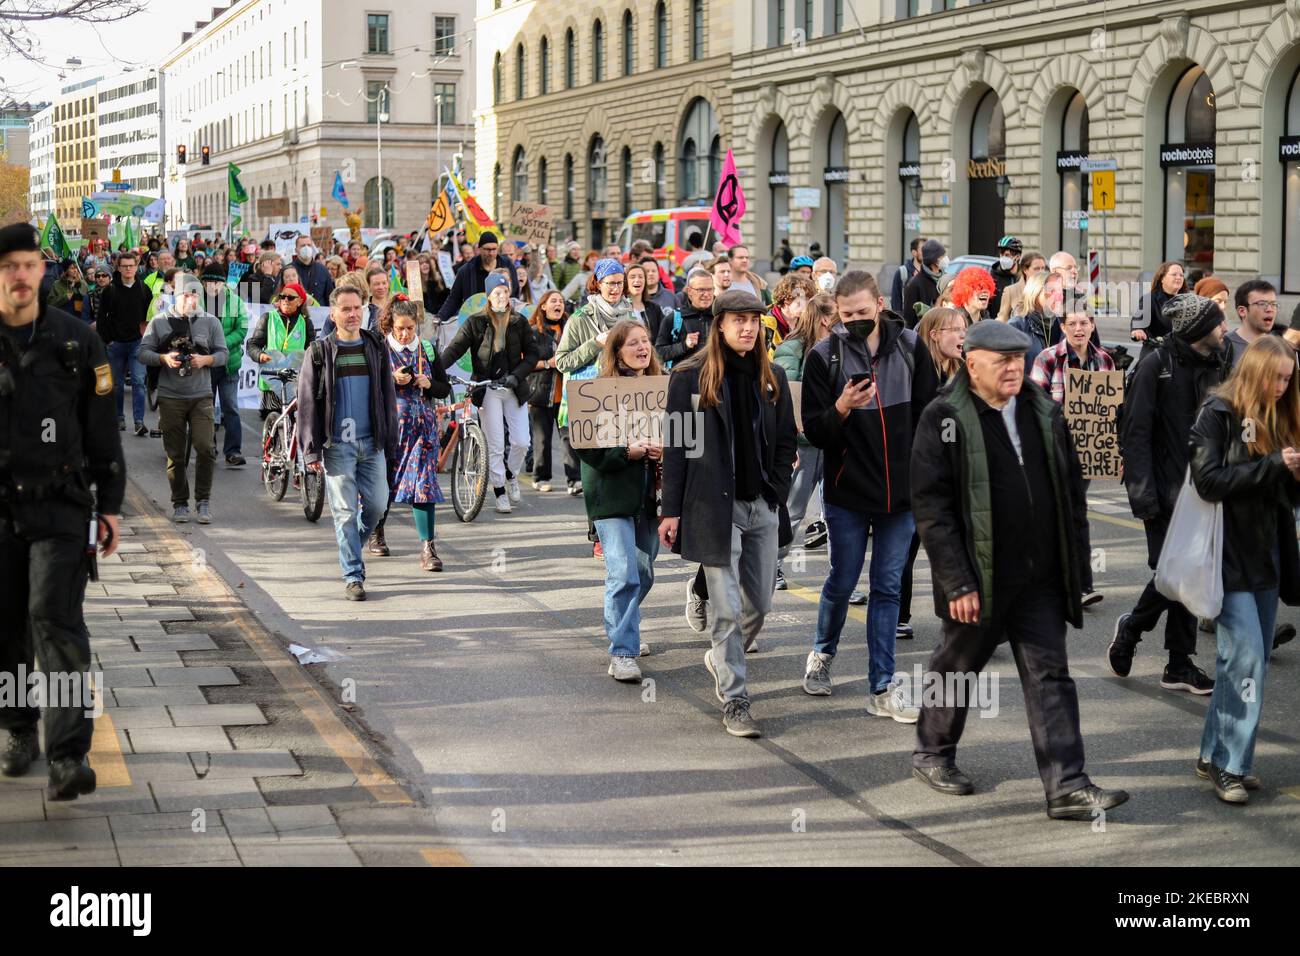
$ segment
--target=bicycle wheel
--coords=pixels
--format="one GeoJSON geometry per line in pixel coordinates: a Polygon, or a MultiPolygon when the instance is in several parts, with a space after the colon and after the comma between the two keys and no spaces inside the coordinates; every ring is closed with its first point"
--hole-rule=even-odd
{"type": "Polygon", "coordinates": [[[271,428],[270,443],[264,459],[264,480],[268,492],[274,501],[281,501],[286,496],[290,479],[290,465],[287,439],[283,428],[276,427],[281,417],[277,415],[268,417],[264,432],[271,428]]]}
{"type": "Polygon", "coordinates": [[[453,508],[462,522],[472,522],[483,506],[487,490],[487,454],[484,436],[476,422],[465,422],[462,427],[452,463],[453,508]]]}
{"type": "Polygon", "coordinates": [[[301,476],[300,489],[305,518],[312,522],[316,522],[321,516],[325,497],[324,488],[323,474],[305,468],[301,476]]]}

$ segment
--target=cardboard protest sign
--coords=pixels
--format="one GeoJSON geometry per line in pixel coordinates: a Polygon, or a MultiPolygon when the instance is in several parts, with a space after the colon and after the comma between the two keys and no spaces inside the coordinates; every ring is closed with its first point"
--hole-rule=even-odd
{"type": "Polygon", "coordinates": [[[1091,371],[1066,368],[1065,414],[1085,479],[1119,479],[1123,473],[1118,438],[1118,411],[1123,402],[1124,377],[1121,371],[1091,371]]]}
{"type": "Polygon", "coordinates": [[[455,278],[455,274],[452,261],[451,253],[446,251],[439,251],[437,257],[438,266],[441,274],[448,289],[454,284],[455,278]]]}
{"type": "Polygon", "coordinates": [[[423,296],[422,279],[419,260],[411,259],[406,262],[407,295],[413,302],[423,303],[423,296]]]}
{"type": "Polygon", "coordinates": [[[514,207],[505,232],[509,236],[525,240],[535,246],[543,247],[550,242],[553,229],[553,223],[549,206],[523,202],[517,202],[514,207]]]}
{"type": "Polygon", "coordinates": [[[663,441],[665,407],[669,376],[608,377],[569,381],[567,389],[569,439],[574,448],[603,448],[620,447],[639,440],[663,441]]]}

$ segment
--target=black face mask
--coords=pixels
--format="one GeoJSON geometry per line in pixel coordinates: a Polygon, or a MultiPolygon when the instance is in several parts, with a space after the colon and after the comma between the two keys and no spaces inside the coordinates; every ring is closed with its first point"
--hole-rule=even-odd
{"type": "Polygon", "coordinates": [[[872,333],[877,325],[874,319],[867,319],[865,320],[854,320],[843,324],[851,337],[860,341],[865,341],[872,333]]]}

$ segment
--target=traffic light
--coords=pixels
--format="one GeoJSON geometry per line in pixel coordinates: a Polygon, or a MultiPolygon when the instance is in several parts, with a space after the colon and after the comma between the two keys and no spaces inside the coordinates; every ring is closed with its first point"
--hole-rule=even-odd
{"type": "Polygon", "coordinates": [[[185,165],[187,162],[187,147],[183,144],[177,146],[177,165],[185,165]]]}
{"type": "Polygon", "coordinates": [[[201,164],[205,166],[210,165],[211,149],[209,145],[203,145],[201,148],[201,164]]]}

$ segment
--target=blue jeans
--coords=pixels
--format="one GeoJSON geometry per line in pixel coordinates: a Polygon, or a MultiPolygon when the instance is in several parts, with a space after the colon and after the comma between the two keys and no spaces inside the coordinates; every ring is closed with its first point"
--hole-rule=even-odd
{"type": "Polygon", "coordinates": [[[1262,709],[1264,683],[1272,644],[1279,593],[1275,589],[1261,592],[1227,592],[1224,596],[1221,613],[1217,621],[1217,661],[1215,685],[1207,713],[1200,749],[1200,757],[1231,774],[1244,775],[1252,770],[1255,745],[1262,709]]]}
{"type": "Polygon", "coordinates": [[[604,619],[612,656],[638,657],[640,652],[640,605],[652,587],[654,579],[653,564],[659,549],[656,523],[651,519],[629,517],[596,519],[595,524],[603,547],[606,572],[604,619]]]}
{"type": "Polygon", "coordinates": [[[362,546],[383,517],[388,505],[389,494],[384,451],[376,448],[372,439],[363,439],[356,443],[332,443],[323,450],[326,492],[334,523],[342,573],[345,582],[364,582],[365,570],[361,552],[362,546]]]}
{"type": "Polygon", "coordinates": [[[138,357],[142,339],[131,342],[111,342],[106,345],[112,376],[117,416],[119,420],[124,418],[124,389],[128,374],[132,384],[132,397],[133,423],[140,424],[144,422],[146,401],[145,388],[145,369],[138,357]]]}
{"type": "Polygon", "coordinates": [[[869,683],[872,694],[883,692],[893,680],[896,635],[902,575],[915,527],[911,511],[887,515],[874,515],[842,508],[827,502],[824,507],[828,535],[829,573],[822,590],[814,646],[815,652],[835,655],[847,615],[848,600],[861,574],[869,537],[875,537],[869,573],[869,598],[866,633],[869,656],[869,683]]]}
{"type": "Polygon", "coordinates": [[[224,431],[223,446],[223,455],[228,456],[240,453],[242,449],[242,423],[240,419],[238,405],[238,373],[231,374],[224,368],[211,370],[214,392],[218,395],[221,414],[221,422],[224,431]]]}

